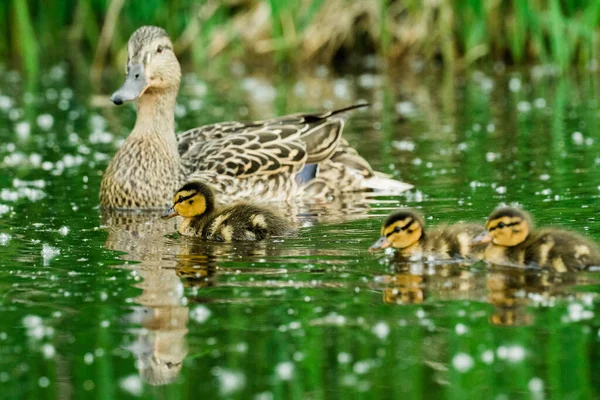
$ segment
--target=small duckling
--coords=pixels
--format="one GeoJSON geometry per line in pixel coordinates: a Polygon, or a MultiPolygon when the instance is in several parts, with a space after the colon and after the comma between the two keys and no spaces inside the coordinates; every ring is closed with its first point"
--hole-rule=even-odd
{"type": "Polygon", "coordinates": [[[484,253],[484,259],[495,264],[514,264],[522,266],[534,266],[551,269],[560,272],[581,270],[591,266],[600,266],[600,250],[597,244],[578,234],[567,230],[548,228],[534,230],[533,222],[529,214],[520,209],[512,207],[502,207],[491,213],[486,222],[486,232],[473,239],[473,244],[488,243],[484,253]]]}
{"type": "Polygon", "coordinates": [[[197,236],[207,240],[220,242],[259,241],[271,236],[282,236],[290,234],[295,230],[286,220],[265,208],[245,203],[239,203],[222,207],[216,207],[214,193],[208,185],[200,182],[192,182],[186,184],[177,191],[173,199],[174,205],[161,217],[166,219],[178,216],[185,217],[178,230],[182,235],[197,236]]]}
{"type": "Polygon", "coordinates": [[[404,209],[394,213],[386,219],[381,230],[381,238],[369,248],[373,251],[392,247],[396,248],[403,257],[418,258],[432,256],[440,258],[480,258],[483,254],[484,246],[474,246],[470,244],[474,237],[486,231],[484,227],[478,224],[458,223],[454,225],[438,227],[426,233],[424,221],[421,215],[412,209],[404,209]]]}

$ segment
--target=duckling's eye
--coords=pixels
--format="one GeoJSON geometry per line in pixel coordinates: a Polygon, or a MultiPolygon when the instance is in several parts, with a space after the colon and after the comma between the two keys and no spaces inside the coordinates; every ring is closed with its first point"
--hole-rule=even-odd
{"type": "Polygon", "coordinates": [[[194,200],[190,200],[189,203],[191,206],[193,204],[194,200]]]}
{"type": "Polygon", "coordinates": [[[397,233],[401,232],[402,229],[399,227],[395,227],[394,232],[397,233]]]}
{"type": "Polygon", "coordinates": [[[163,46],[161,45],[160,44],[157,48],[157,53],[162,53],[163,49],[163,46]]]}
{"type": "Polygon", "coordinates": [[[407,231],[409,235],[410,234],[411,234],[415,231],[413,230],[409,230],[407,231]]]}
{"type": "Polygon", "coordinates": [[[502,222],[500,222],[497,226],[497,227],[503,229],[501,228],[507,227],[505,226],[507,225],[502,222]]]}

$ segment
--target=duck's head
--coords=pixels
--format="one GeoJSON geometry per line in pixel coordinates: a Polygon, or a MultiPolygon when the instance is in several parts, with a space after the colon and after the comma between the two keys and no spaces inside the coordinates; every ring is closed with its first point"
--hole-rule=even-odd
{"type": "Polygon", "coordinates": [[[139,98],[145,93],[167,90],[177,91],[181,80],[181,69],[173,50],[173,45],[165,29],[153,26],[143,26],[133,33],[128,42],[128,57],[126,69],[126,78],[124,84],[109,98],[117,105],[139,98]]]}
{"type": "Polygon", "coordinates": [[[508,247],[512,247],[520,244],[526,240],[533,226],[531,218],[525,211],[514,207],[501,207],[492,212],[488,218],[486,224],[487,231],[473,238],[472,244],[491,243],[499,246],[508,247]]]}
{"type": "Polygon", "coordinates": [[[368,249],[372,251],[392,247],[399,249],[405,249],[417,243],[422,237],[424,229],[424,222],[422,216],[413,210],[400,210],[389,216],[385,221],[381,230],[381,237],[368,249]]]}
{"type": "Polygon", "coordinates": [[[190,218],[199,216],[210,213],[214,208],[214,194],[211,188],[206,184],[199,182],[192,182],[186,184],[175,193],[173,201],[174,205],[161,217],[164,219],[168,219],[179,215],[185,218],[190,218]]]}

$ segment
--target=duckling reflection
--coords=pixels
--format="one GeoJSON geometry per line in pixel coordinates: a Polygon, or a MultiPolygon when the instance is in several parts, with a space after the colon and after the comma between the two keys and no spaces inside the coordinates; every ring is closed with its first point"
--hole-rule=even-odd
{"type": "Polygon", "coordinates": [[[558,272],[576,271],[586,269],[592,266],[600,266],[600,249],[596,243],[576,233],[564,229],[546,228],[535,230],[529,214],[520,209],[512,207],[502,207],[491,213],[486,223],[487,232],[473,239],[474,244],[489,243],[484,253],[484,258],[491,263],[507,265],[532,266],[548,269],[552,269],[558,272]]]}
{"type": "Polygon", "coordinates": [[[490,323],[497,325],[511,326],[518,325],[527,325],[533,322],[533,318],[527,307],[532,303],[531,296],[533,293],[538,301],[548,300],[553,293],[558,284],[562,282],[560,278],[545,271],[541,271],[509,268],[498,266],[492,266],[487,276],[488,301],[496,307],[490,318],[490,323]]]}
{"type": "Polygon", "coordinates": [[[390,304],[420,304],[431,298],[442,300],[450,300],[483,298],[485,291],[485,278],[483,274],[472,270],[472,263],[395,263],[394,267],[395,271],[394,275],[383,276],[380,280],[387,286],[383,289],[383,302],[390,304]]]}

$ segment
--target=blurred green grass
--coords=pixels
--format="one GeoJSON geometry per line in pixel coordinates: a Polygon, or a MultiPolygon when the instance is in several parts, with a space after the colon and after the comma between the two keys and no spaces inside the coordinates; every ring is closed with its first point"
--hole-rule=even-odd
{"type": "Polygon", "coordinates": [[[215,58],[251,60],[274,64],[286,62],[300,65],[308,61],[326,64],[345,63],[347,54],[377,54],[387,59],[394,65],[417,58],[425,62],[434,61],[448,68],[461,69],[474,63],[502,61],[508,64],[542,63],[556,65],[562,72],[575,66],[586,66],[596,62],[598,47],[600,0],[448,0],[432,1],[410,0],[292,0],[206,0],[202,1],[176,0],[167,3],[157,0],[8,0],[0,3],[0,57],[35,75],[40,64],[49,59],[77,57],[100,70],[107,64],[119,65],[124,61],[126,43],[129,36],[138,26],[150,24],[162,26],[171,34],[179,54],[199,66],[215,58]]]}

